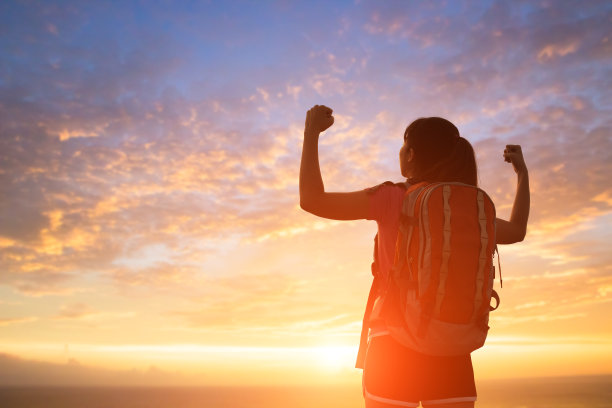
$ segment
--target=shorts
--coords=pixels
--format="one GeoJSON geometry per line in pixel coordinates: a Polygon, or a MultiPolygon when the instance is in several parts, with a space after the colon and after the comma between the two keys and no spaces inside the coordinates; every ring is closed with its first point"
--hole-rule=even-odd
{"type": "Polygon", "coordinates": [[[405,347],[397,342],[389,335],[380,335],[370,339],[367,350],[363,375],[363,391],[365,399],[400,407],[417,407],[419,402],[430,405],[460,402],[476,401],[476,391],[472,363],[470,355],[454,356],[432,356],[419,353],[405,347]]]}

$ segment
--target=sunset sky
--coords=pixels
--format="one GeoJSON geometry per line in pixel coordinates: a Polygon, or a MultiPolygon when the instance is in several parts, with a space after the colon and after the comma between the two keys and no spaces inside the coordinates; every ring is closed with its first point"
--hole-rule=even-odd
{"type": "Polygon", "coordinates": [[[173,2],[169,1],[4,1],[0,3],[0,384],[280,384],[359,382],[360,371],[353,367],[368,290],[375,223],[371,221],[336,222],[317,218],[299,209],[298,178],[305,111],[316,103],[332,106],[337,123],[320,138],[322,176],[328,191],[354,191],[388,180],[400,181],[398,154],[405,126],[420,116],[442,116],[454,122],[476,149],[481,186],[494,198],[500,218],[509,218],[516,179],[502,155],[505,144],[521,144],[530,170],[532,208],[526,241],[500,248],[504,284],[500,309],[492,314],[488,344],[474,354],[476,379],[612,373],[612,3],[608,1],[352,1],[173,2]]]}

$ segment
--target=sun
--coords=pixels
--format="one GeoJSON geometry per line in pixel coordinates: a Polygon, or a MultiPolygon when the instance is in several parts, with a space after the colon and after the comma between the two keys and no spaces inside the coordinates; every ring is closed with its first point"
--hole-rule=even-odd
{"type": "Polygon", "coordinates": [[[320,346],[313,349],[315,356],[316,354],[316,359],[321,367],[329,371],[339,371],[348,368],[354,367],[354,360],[356,356],[356,351],[354,347],[349,346],[331,345],[320,346]]]}

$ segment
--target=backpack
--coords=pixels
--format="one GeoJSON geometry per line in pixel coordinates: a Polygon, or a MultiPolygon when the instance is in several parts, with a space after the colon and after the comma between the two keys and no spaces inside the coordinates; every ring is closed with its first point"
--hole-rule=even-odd
{"type": "Polygon", "coordinates": [[[469,354],[484,344],[488,331],[489,312],[499,307],[499,297],[493,289],[495,274],[493,259],[496,250],[495,235],[495,207],[488,195],[482,190],[474,186],[461,183],[431,183],[421,182],[408,187],[403,200],[394,260],[390,274],[383,282],[377,271],[377,250],[372,268],[375,278],[369,296],[357,365],[362,368],[368,328],[381,321],[396,341],[411,349],[424,354],[442,356],[469,354]],[[496,307],[490,307],[492,297],[496,299],[496,307]]]}

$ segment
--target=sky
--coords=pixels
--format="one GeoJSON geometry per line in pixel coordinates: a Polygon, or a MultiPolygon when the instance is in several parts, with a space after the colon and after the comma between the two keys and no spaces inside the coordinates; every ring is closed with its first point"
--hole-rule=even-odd
{"type": "Polygon", "coordinates": [[[605,1],[307,1],[183,1],[5,1],[0,3],[0,384],[110,384],[239,385],[359,382],[360,371],[353,367],[368,290],[375,223],[371,221],[338,222],[317,218],[299,208],[298,178],[305,111],[315,104],[333,107],[336,123],[320,137],[320,162],[327,191],[356,191],[388,180],[400,181],[398,153],[406,125],[420,116],[442,116],[452,121],[476,149],[480,184],[494,199],[499,217],[508,219],[517,180],[502,155],[505,144],[521,144],[530,173],[532,205],[527,237],[522,243],[500,248],[503,285],[500,308],[492,314],[487,345],[472,355],[477,379],[612,373],[612,231],[612,3],[605,1]]]}

